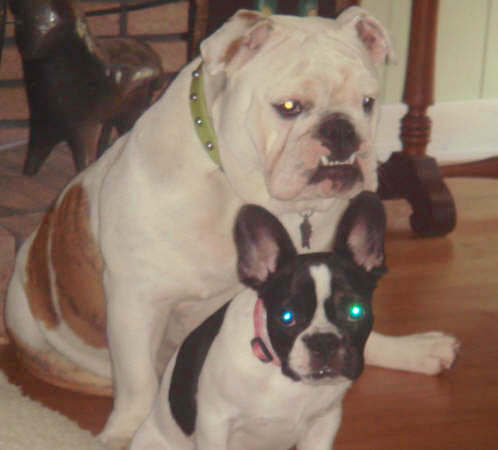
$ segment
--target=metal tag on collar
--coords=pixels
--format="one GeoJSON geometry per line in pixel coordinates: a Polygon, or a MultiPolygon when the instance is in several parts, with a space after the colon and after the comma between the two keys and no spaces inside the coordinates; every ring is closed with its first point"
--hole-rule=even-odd
{"type": "Polygon", "coordinates": [[[202,70],[202,61],[197,69],[192,74],[192,79],[190,91],[190,109],[192,118],[196,132],[204,148],[212,160],[223,170],[216,136],[208,111],[204,92],[202,70]]]}
{"type": "Polygon", "coordinates": [[[312,214],[312,212],[308,213],[304,213],[302,214],[303,220],[301,224],[300,223],[301,242],[302,248],[305,248],[310,249],[311,247],[310,243],[312,234],[312,226],[310,222],[309,218],[312,214]]]}

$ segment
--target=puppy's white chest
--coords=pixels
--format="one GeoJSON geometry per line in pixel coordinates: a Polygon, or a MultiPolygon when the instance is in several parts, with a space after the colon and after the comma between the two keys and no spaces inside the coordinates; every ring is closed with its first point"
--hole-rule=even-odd
{"type": "Polygon", "coordinates": [[[252,420],[243,422],[234,426],[235,429],[229,441],[229,449],[246,450],[252,450],[256,449],[261,450],[285,450],[291,447],[296,441],[296,428],[287,421],[282,419],[252,418],[252,420]]]}
{"type": "MultiPolygon", "coordinates": [[[[291,392],[285,390],[279,395],[273,395],[270,389],[261,391],[255,398],[260,401],[248,407],[246,411],[242,410],[240,416],[234,420],[229,442],[229,450],[286,450],[292,447],[307,430],[313,417],[341,407],[341,402],[345,389],[338,387],[305,386],[291,382],[294,386],[291,392]]],[[[329,426],[337,426],[332,422],[329,426]]]]}

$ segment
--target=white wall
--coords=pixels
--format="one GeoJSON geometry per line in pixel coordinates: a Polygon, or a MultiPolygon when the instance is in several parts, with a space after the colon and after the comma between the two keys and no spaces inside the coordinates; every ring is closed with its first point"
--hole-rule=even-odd
{"type": "MultiPolygon", "coordinates": [[[[498,155],[498,0],[440,0],[436,52],[435,105],[428,110],[433,122],[432,140],[428,148],[428,153],[437,158],[439,162],[467,161],[498,155]]],[[[412,0],[363,0],[360,4],[384,23],[391,32],[396,46],[397,64],[382,69],[382,99],[384,103],[377,144],[380,158],[385,160],[392,151],[400,150],[401,145],[399,139],[399,121],[407,109],[401,103],[405,75],[412,0]]]]}

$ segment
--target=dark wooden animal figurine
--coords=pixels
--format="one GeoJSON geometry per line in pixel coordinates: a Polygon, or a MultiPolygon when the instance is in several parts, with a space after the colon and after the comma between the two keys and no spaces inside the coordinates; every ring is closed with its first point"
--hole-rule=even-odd
{"type": "Polygon", "coordinates": [[[27,155],[23,170],[26,175],[35,175],[56,144],[65,140],[71,149],[76,169],[80,171],[105,150],[109,143],[113,126],[120,135],[130,129],[136,120],[149,105],[155,89],[159,87],[162,69],[159,57],[148,45],[132,38],[94,38],[90,32],[77,0],[10,0],[10,7],[16,19],[15,39],[23,61],[24,77],[30,112],[30,134],[27,155]]]}

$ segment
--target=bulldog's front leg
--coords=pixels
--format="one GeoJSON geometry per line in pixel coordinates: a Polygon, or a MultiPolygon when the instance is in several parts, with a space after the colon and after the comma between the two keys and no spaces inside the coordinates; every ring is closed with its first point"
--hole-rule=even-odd
{"type": "Polygon", "coordinates": [[[297,445],[297,450],[329,450],[331,449],[341,422],[342,416],[342,405],[339,405],[331,410],[327,413],[317,417],[312,421],[307,429],[305,434],[299,441],[297,445]]]}
{"type": "Polygon", "coordinates": [[[155,368],[155,359],[162,334],[170,309],[166,302],[147,302],[147,292],[138,292],[128,284],[123,283],[119,289],[108,288],[107,326],[108,342],[112,364],[114,405],[112,412],[103,431],[99,436],[99,440],[111,449],[121,449],[126,447],[136,430],[145,419],[151,408],[158,390],[158,380],[155,368]]]}
{"type": "Polygon", "coordinates": [[[410,371],[430,375],[437,375],[445,369],[451,368],[457,355],[460,345],[459,341],[454,337],[440,332],[428,332],[396,337],[392,336],[386,336],[376,332],[372,332],[369,337],[365,349],[365,360],[367,364],[393,369],[410,371]]]}

